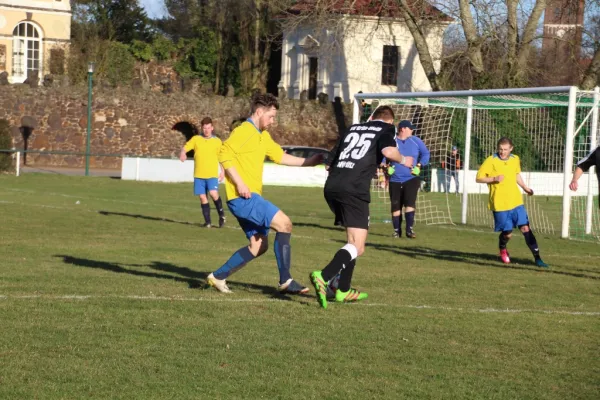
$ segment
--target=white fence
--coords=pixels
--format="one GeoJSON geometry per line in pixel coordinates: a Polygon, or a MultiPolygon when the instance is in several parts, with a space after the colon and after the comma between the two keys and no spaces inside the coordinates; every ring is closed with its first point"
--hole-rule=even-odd
{"type": "MultiPolygon", "coordinates": [[[[531,172],[522,172],[521,175],[526,184],[534,190],[535,195],[556,196],[563,196],[563,173],[531,172]]],[[[486,184],[480,184],[475,182],[477,170],[468,170],[466,180],[464,177],[465,170],[461,170],[458,175],[459,179],[459,192],[463,193],[466,184],[466,189],[469,194],[473,194],[477,193],[484,194],[490,193],[486,184]]],[[[445,171],[440,169],[432,169],[431,174],[431,192],[443,192],[447,191],[446,187],[445,171]]],[[[594,176],[591,187],[593,194],[598,194],[599,189],[597,180],[594,176]]],[[[571,192],[571,196],[587,196],[587,188],[584,190],[580,190],[576,192],[571,192]]],[[[580,185],[585,188],[584,181],[587,185],[587,174],[580,179],[580,185]]],[[[452,178],[450,185],[450,192],[455,193],[455,182],[452,178]]]]}
{"type": "MultiPolygon", "coordinates": [[[[121,177],[125,180],[152,181],[165,182],[193,182],[194,163],[191,159],[183,163],[175,159],[125,158],[123,160],[121,177]]],[[[323,167],[291,167],[265,162],[263,174],[263,183],[267,185],[313,187],[323,187],[328,174],[323,167]]],[[[557,196],[563,196],[563,173],[523,172],[522,176],[524,180],[534,191],[536,195],[557,196]]],[[[460,170],[459,175],[459,193],[463,192],[466,184],[468,193],[475,193],[488,194],[488,188],[486,184],[479,184],[475,181],[477,170],[468,170],[466,180],[464,176],[465,170],[460,170]]],[[[431,169],[431,192],[446,192],[445,171],[440,169],[431,169]]],[[[592,191],[594,195],[598,193],[598,180],[592,179],[592,191]]],[[[572,196],[587,196],[587,189],[572,193],[572,196]]],[[[455,182],[452,178],[450,192],[455,192],[455,182]]]]}
{"type": "MultiPolygon", "coordinates": [[[[194,164],[193,160],[188,160],[184,162],[174,159],[165,159],[133,158],[123,157],[121,177],[124,180],[153,181],[162,182],[193,182],[194,164]]],[[[327,176],[327,172],[323,166],[311,167],[293,167],[280,165],[272,163],[265,163],[263,173],[263,185],[318,187],[323,187],[327,176]]]]}

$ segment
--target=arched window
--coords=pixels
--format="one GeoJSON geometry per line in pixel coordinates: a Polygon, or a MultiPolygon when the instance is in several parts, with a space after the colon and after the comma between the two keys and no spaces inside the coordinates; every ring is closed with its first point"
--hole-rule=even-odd
{"type": "Polygon", "coordinates": [[[13,31],[13,59],[12,57],[13,82],[23,82],[27,77],[29,71],[38,71],[38,76],[41,77],[41,39],[40,30],[31,22],[24,21],[18,24],[13,31]]]}

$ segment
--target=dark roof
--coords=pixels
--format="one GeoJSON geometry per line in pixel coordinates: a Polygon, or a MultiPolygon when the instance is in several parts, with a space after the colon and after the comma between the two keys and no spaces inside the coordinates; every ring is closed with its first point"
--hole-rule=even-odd
{"type": "MultiPolygon", "coordinates": [[[[331,6],[331,12],[348,15],[363,16],[383,17],[399,19],[403,18],[399,4],[395,1],[391,1],[386,5],[380,0],[337,0],[331,6]]],[[[453,20],[452,18],[427,2],[420,0],[408,0],[407,2],[413,14],[424,17],[428,19],[449,22],[453,20]]],[[[288,9],[288,13],[299,14],[313,10],[315,7],[315,0],[298,0],[293,6],[288,9]]]]}

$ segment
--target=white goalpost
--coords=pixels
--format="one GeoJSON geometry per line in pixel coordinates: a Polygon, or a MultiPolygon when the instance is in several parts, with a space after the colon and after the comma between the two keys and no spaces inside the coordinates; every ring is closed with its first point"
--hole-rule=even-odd
{"type": "MultiPolygon", "coordinates": [[[[580,179],[580,187],[576,193],[570,191],[569,186],[575,163],[597,146],[600,90],[582,91],[575,87],[555,87],[408,93],[361,93],[355,95],[353,124],[366,119],[378,105],[387,105],[393,108],[397,120],[408,119],[417,127],[415,134],[423,140],[431,152],[430,165],[421,172],[422,186],[417,203],[416,219],[418,224],[450,224],[459,223],[472,226],[493,226],[492,216],[487,207],[488,187],[475,182],[475,173],[485,158],[495,153],[497,140],[505,136],[514,141],[514,153],[521,158],[522,176],[535,193],[533,197],[523,196],[533,229],[543,234],[600,241],[600,217],[598,211],[598,184],[593,169],[580,179]],[[453,180],[443,162],[453,146],[458,147],[461,163],[457,181],[453,180]],[[365,101],[367,105],[361,107],[361,101],[365,101]]],[[[372,182],[372,219],[377,220],[390,220],[389,199],[385,182],[380,177],[372,182]]]]}

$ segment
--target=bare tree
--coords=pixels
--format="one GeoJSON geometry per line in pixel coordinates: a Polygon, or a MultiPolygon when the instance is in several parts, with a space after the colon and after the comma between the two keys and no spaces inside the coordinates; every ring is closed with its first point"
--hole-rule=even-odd
{"type": "Polygon", "coordinates": [[[590,90],[600,85],[600,0],[587,1],[586,22],[583,32],[582,49],[582,56],[586,59],[592,59],[583,73],[579,86],[585,90],[590,90]]]}

